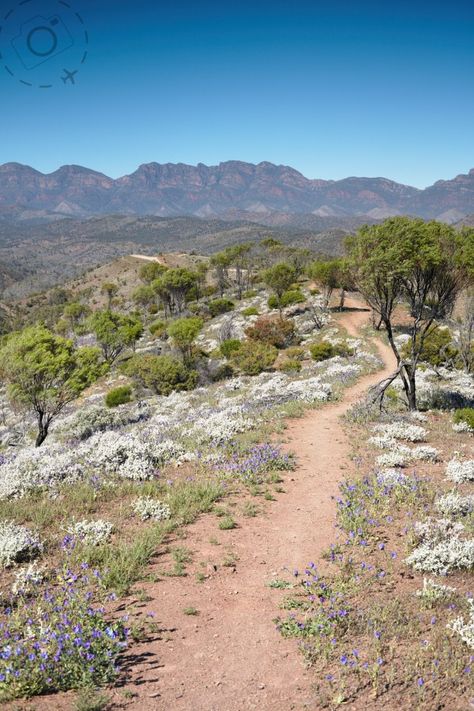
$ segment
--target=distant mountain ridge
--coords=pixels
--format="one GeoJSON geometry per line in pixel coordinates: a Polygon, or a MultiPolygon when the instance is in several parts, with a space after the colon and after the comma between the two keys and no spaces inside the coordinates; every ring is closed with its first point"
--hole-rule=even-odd
{"type": "Polygon", "coordinates": [[[423,190],[382,178],[366,178],[350,177],[339,181],[309,179],[291,167],[264,162],[256,164],[228,160],[216,166],[154,163],[144,164],[131,174],[115,179],[93,170],[77,165],[64,166],[49,174],[44,174],[26,165],[11,163],[0,165],[0,217],[10,220],[53,219],[66,216],[83,218],[114,213],[168,217],[185,215],[239,219],[251,219],[271,223],[288,224],[290,215],[313,215],[321,218],[364,216],[379,219],[398,214],[418,215],[425,218],[436,218],[455,223],[474,211],[474,169],[451,180],[441,180],[423,190]]]}

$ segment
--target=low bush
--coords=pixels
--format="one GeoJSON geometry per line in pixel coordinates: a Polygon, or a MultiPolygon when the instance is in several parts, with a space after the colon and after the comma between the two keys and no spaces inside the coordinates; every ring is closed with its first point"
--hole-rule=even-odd
{"type": "Polygon", "coordinates": [[[228,298],[222,297],[209,302],[208,306],[211,316],[215,317],[233,310],[235,306],[234,302],[228,298]]]}
{"type": "Polygon", "coordinates": [[[158,320],[149,325],[149,330],[150,334],[156,338],[160,337],[166,332],[167,324],[162,320],[158,320]]]}
{"type": "Polygon", "coordinates": [[[170,356],[165,355],[159,356],[147,354],[137,354],[128,360],[122,367],[122,371],[159,395],[168,395],[175,391],[180,391],[193,389],[197,385],[198,376],[196,370],[189,370],[181,361],[170,356]]]}
{"type": "Polygon", "coordinates": [[[246,335],[252,340],[264,343],[280,349],[285,348],[293,342],[296,336],[296,331],[294,323],[291,319],[287,319],[273,316],[262,316],[251,326],[246,329],[246,335]]]}
{"type": "Polygon", "coordinates": [[[270,296],[268,300],[268,304],[269,308],[274,309],[285,308],[285,307],[299,303],[302,303],[306,301],[304,294],[298,289],[291,289],[283,293],[280,299],[275,294],[270,296]]]}
{"type": "Polygon", "coordinates": [[[249,306],[242,311],[242,315],[246,317],[257,315],[259,315],[259,312],[257,307],[253,306],[249,306]]]}
{"type": "Polygon", "coordinates": [[[109,391],[106,395],[105,400],[106,406],[112,408],[130,402],[132,394],[132,388],[129,386],[119,386],[109,391]]]}
{"type": "Polygon", "coordinates": [[[228,358],[236,351],[241,347],[242,342],[237,339],[226,339],[221,343],[220,348],[221,353],[224,357],[228,358]]]}
{"type": "Polygon", "coordinates": [[[279,366],[279,370],[286,373],[293,373],[300,372],[302,367],[301,362],[295,359],[291,359],[287,358],[281,362],[279,366]]]}
{"type": "Polygon", "coordinates": [[[239,350],[234,352],[231,357],[231,363],[239,370],[245,374],[250,375],[257,375],[262,372],[271,368],[275,361],[277,356],[277,349],[273,346],[265,343],[249,340],[243,342],[239,350]]]}
{"type": "Polygon", "coordinates": [[[465,422],[468,428],[474,430],[474,408],[462,408],[454,412],[453,419],[455,424],[460,424],[465,422]]]}
{"type": "Polygon", "coordinates": [[[242,298],[244,299],[248,299],[253,298],[258,295],[258,291],[254,289],[252,289],[243,293],[242,298]]]}
{"type": "Polygon", "coordinates": [[[321,361],[338,356],[343,357],[348,357],[354,354],[354,350],[345,342],[334,344],[324,341],[310,345],[310,352],[313,359],[317,361],[321,361]]]}
{"type": "Polygon", "coordinates": [[[320,362],[331,358],[336,355],[334,346],[328,342],[322,341],[322,342],[310,345],[310,350],[311,356],[315,361],[320,362]]]}

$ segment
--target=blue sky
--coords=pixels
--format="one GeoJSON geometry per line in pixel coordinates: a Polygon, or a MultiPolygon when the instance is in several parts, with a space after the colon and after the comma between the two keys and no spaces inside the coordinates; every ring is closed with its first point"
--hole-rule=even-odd
{"type": "MultiPolygon", "coordinates": [[[[141,163],[153,161],[215,164],[230,159],[258,162],[264,160],[290,165],[312,178],[336,179],[352,175],[383,176],[420,187],[474,168],[474,4],[465,2],[348,2],[344,0],[279,2],[184,2],[177,0],[167,5],[155,2],[115,0],[70,0],[83,17],[89,33],[88,58],[77,76],[76,86],[60,83],[47,90],[23,85],[0,67],[0,163],[17,160],[47,173],[69,162],[85,165],[115,177],[131,172],[141,163]]],[[[49,18],[53,0],[34,0],[49,18]]],[[[1,8],[10,7],[9,0],[1,0],[1,8]]]]}

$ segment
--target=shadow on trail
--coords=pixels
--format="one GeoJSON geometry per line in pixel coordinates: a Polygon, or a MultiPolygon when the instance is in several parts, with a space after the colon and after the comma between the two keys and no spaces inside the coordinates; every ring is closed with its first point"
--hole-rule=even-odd
{"type": "Polygon", "coordinates": [[[331,313],[341,313],[360,312],[367,313],[371,311],[371,309],[363,307],[343,307],[341,310],[338,306],[333,306],[329,309],[331,313]]]}

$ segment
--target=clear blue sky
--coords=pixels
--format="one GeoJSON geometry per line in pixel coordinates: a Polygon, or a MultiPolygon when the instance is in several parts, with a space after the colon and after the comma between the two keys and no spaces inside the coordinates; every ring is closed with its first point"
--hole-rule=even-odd
{"type": "MultiPolygon", "coordinates": [[[[0,69],[0,163],[17,160],[47,173],[68,162],[85,165],[115,177],[132,172],[141,163],[153,161],[215,164],[228,158],[256,162],[264,160],[291,165],[309,177],[337,179],[351,175],[384,176],[420,187],[474,168],[474,4],[470,2],[437,2],[330,0],[251,2],[229,0],[162,3],[142,0],[71,0],[84,17],[89,33],[89,56],[74,85],[62,85],[46,90],[24,86],[0,69]]],[[[2,13],[11,0],[0,0],[2,13]]],[[[51,0],[44,1],[46,15],[51,0]]]]}

